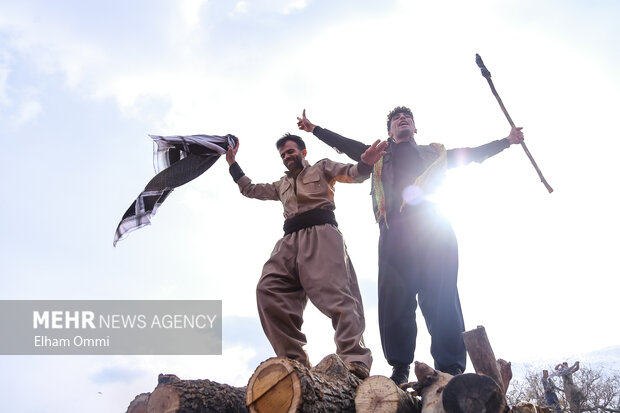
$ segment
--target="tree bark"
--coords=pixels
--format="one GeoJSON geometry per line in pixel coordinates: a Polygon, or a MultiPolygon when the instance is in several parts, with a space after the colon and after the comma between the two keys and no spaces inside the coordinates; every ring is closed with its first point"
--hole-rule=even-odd
{"type": "Polygon", "coordinates": [[[148,398],[146,405],[146,413],[248,413],[244,401],[246,387],[233,387],[225,384],[221,384],[208,380],[181,380],[177,376],[160,374],[158,378],[158,385],[148,398]]]}
{"type": "Polygon", "coordinates": [[[358,386],[355,398],[355,407],[357,413],[421,413],[419,399],[412,396],[412,394],[399,388],[391,379],[383,376],[371,376],[365,380],[358,386]]]}
{"type": "Polygon", "coordinates": [[[297,361],[281,357],[269,359],[259,365],[250,379],[247,389],[246,398],[246,404],[251,413],[287,413],[300,412],[307,413],[330,412],[355,412],[355,392],[361,380],[351,373],[341,359],[336,354],[331,354],[323,359],[316,367],[309,369],[297,361]]]}
{"type": "Polygon", "coordinates": [[[496,360],[485,330],[484,326],[478,326],[478,328],[463,333],[463,339],[468,353],[477,374],[483,374],[492,378],[500,387],[505,395],[512,375],[510,364],[503,360],[496,360]]]}

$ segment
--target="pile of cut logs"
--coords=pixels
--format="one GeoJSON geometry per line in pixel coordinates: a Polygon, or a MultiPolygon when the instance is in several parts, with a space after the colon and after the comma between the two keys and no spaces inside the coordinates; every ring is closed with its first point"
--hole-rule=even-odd
{"type": "Polygon", "coordinates": [[[511,407],[507,406],[505,394],[512,376],[510,364],[502,360],[496,360],[483,327],[463,333],[465,344],[476,373],[454,376],[438,371],[423,363],[415,362],[416,382],[398,386],[385,376],[372,376],[362,381],[350,372],[343,361],[336,354],[329,355],[311,370],[294,360],[283,358],[271,358],[260,364],[250,379],[247,387],[235,387],[206,380],[181,380],[173,375],[160,375],[157,386],[153,392],[140,394],[130,403],[127,413],[201,413],[213,412],[238,413],[242,412],[261,413],[291,413],[295,412],[312,413],[326,412],[421,413],[548,413],[547,408],[526,403],[511,407]]]}

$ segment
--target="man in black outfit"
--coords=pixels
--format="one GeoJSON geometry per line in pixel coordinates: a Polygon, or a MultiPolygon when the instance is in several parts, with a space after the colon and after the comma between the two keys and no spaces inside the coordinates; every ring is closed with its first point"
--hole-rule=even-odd
{"type": "MultiPolygon", "coordinates": [[[[418,145],[414,138],[416,130],[411,110],[405,107],[396,107],[388,114],[387,123],[389,142],[384,158],[374,165],[372,181],[373,210],[380,228],[379,249],[379,276],[378,280],[379,298],[379,325],[384,356],[393,369],[392,379],[397,385],[408,381],[410,365],[413,360],[417,330],[414,311],[419,304],[432,340],[431,351],[436,369],[451,374],[460,374],[465,370],[466,352],[462,337],[464,326],[457,286],[458,258],[457,241],[451,225],[425,197],[441,184],[446,169],[472,162],[480,162],[523,140],[522,128],[513,128],[508,137],[475,148],[445,149],[442,144],[418,145]]],[[[307,118],[304,111],[302,117],[297,119],[299,128],[312,133],[321,140],[357,161],[369,145],[347,138],[313,124],[307,118]]]]}

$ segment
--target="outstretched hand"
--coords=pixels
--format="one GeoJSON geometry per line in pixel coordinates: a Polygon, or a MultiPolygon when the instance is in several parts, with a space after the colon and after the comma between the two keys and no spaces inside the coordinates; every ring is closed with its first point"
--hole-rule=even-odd
{"type": "Polygon", "coordinates": [[[298,122],[297,123],[298,126],[300,130],[304,130],[304,131],[312,133],[315,127],[315,125],[310,122],[307,118],[305,109],[304,108],[302,115],[302,117],[297,117],[298,122]]]}
{"type": "Polygon", "coordinates": [[[363,162],[369,165],[373,165],[381,159],[386,153],[385,149],[387,148],[388,142],[386,141],[381,141],[378,139],[360,156],[363,162]]]}
{"type": "Polygon", "coordinates": [[[523,127],[512,127],[512,128],[508,137],[507,138],[512,146],[512,144],[517,144],[521,143],[524,139],[524,136],[522,131],[523,127]]]}
{"type": "Polygon", "coordinates": [[[226,159],[229,165],[231,165],[235,163],[236,154],[239,148],[240,141],[238,140],[237,139],[237,144],[234,148],[230,146],[228,148],[226,155],[226,159]]]}

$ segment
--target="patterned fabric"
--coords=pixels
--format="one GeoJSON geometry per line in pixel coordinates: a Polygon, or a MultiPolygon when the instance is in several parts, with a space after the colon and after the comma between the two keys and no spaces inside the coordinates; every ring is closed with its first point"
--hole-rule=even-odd
{"type": "Polygon", "coordinates": [[[383,159],[382,157],[379,161],[374,164],[373,169],[372,180],[373,192],[375,196],[377,207],[375,214],[376,222],[379,223],[381,219],[385,219],[387,226],[386,214],[385,199],[385,195],[382,182],[383,159]]]}
{"type": "MultiPolygon", "coordinates": [[[[423,189],[427,193],[431,192],[444,176],[447,169],[447,151],[444,145],[437,143],[430,144],[436,151],[436,158],[415,181],[414,185],[423,189]]],[[[377,207],[375,211],[376,222],[378,223],[382,220],[385,220],[386,227],[389,228],[386,216],[386,205],[385,194],[382,181],[383,157],[373,166],[372,185],[377,207]]],[[[399,211],[401,212],[407,202],[404,199],[399,211]]]]}
{"type": "Polygon", "coordinates": [[[173,189],[182,185],[196,178],[210,168],[221,155],[225,154],[229,146],[236,146],[237,138],[232,135],[221,136],[207,135],[175,136],[168,136],[148,135],[154,140],[154,168],[157,174],[146,186],[144,190],[130,206],[123,216],[116,230],[113,243],[114,246],[130,232],[150,224],[151,218],[173,189]]]}
{"type": "MultiPolygon", "coordinates": [[[[445,176],[447,169],[447,152],[444,145],[437,143],[430,144],[438,151],[438,158],[415,180],[413,185],[422,189],[426,193],[432,193],[442,181],[445,176]]],[[[404,199],[399,211],[402,211],[406,204],[404,199]]]]}

